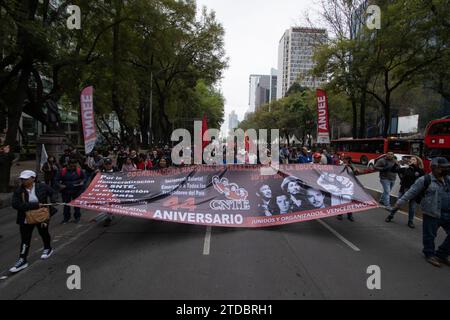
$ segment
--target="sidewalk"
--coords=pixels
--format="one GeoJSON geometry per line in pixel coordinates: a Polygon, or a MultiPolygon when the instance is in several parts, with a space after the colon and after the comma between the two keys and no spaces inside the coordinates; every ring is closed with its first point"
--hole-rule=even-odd
{"type": "MultiPolygon", "coordinates": [[[[11,167],[10,181],[10,185],[16,187],[20,184],[19,183],[18,177],[20,173],[21,172],[25,170],[31,170],[36,171],[36,162],[35,160],[31,160],[29,161],[22,161],[18,162],[11,167]]],[[[11,206],[12,193],[0,193],[0,209],[5,208],[11,206]]],[[[39,172],[38,175],[40,174],[39,172]]]]}

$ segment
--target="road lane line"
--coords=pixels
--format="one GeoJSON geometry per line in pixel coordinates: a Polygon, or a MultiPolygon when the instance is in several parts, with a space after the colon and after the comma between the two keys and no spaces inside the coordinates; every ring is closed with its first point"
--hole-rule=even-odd
{"type": "MultiPolygon", "coordinates": [[[[77,234],[59,247],[53,248],[55,252],[60,251],[66,247],[67,246],[73,243],[86,233],[94,229],[97,225],[96,224],[92,224],[90,225],[89,224],[85,225],[87,228],[81,232],[77,234]]],[[[38,260],[36,256],[36,261],[30,264],[28,268],[27,268],[23,271],[19,273],[14,275],[14,277],[9,277],[4,280],[8,280],[6,283],[6,281],[2,283],[4,287],[5,286],[11,282],[12,280],[17,279],[28,272],[35,266],[40,262],[42,263],[42,260],[38,260]]],[[[34,255],[43,250],[44,248],[43,247],[31,253],[34,259],[34,255]]],[[[8,269],[3,271],[4,272],[0,272],[1,275],[9,273],[8,269]]]]}
{"type": "Polygon", "coordinates": [[[210,254],[210,250],[211,234],[211,226],[208,226],[206,229],[205,239],[204,242],[203,255],[208,256],[210,254]]]}
{"type": "MultiPolygon", "coordinates": [[[[403,211],[397,211],[400,213],[408,217],[409,217],[409,214],[403,211]]],[[[415,216],[415,219],[421,222],[423,222],[423,219],[421,219],[415,216]]]]}
{"type": "Polygon", "coordinates": [[[357,252],[358,252],[362,251],[355,245],[348,240],[340,234],[330,226],[328,224],[321,220],[316,220],[323,226],[336,236],[339,239],[347,245],[353,250],[357,252]]]}

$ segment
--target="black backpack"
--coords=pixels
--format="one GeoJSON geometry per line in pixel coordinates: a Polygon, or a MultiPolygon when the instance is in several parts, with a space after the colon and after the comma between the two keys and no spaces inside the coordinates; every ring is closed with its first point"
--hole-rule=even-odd
{"type": "Polygon", "coordinates": [[[428,189],[431,184],[431,176],[432,175],[428,174],[426,175],[425,176],[424,187],[421,193],[415,198],[415,202],[420,205],[428,189]]]}

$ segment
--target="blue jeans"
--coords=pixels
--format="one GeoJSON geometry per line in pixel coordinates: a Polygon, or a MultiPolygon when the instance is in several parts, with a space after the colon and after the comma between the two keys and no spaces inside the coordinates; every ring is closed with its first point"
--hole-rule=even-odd
{"type": "Polygon", "coordinates": [[[450,254],[450,219],[439,219],[424,215],[423,218],[423,242],[424,248],[423,252],[427,258],[436,256],[442,259],[446,259],[450,254]],[[441,226],[447,234],[447,236],[443,243],[439,248],[438,251],[435,251],[435,239],[437,236],[437,231],[441,226]]]}
{"type": "Polygon", "coordinates": [[[382,179],[380,181],[382,185],[383,189],[383,193],[381,197],[381,201],[383,205],[387,207],[389,209],[391,209],[390,198],[390,194],[395,184],[395,181],[394,181],[382,179]]]}
{"type": "MultiPolygon", "coordinates": [[[[408,209],[409,215],[409,222],[414,222],[415,214],[417,206],[417,201],[416,203],[415,199],[414,199],[409,202],[409,211],[408,209]]],[[[399,194],[399,199],[407,192],[402,193],[401,191],[399,194]]]]}

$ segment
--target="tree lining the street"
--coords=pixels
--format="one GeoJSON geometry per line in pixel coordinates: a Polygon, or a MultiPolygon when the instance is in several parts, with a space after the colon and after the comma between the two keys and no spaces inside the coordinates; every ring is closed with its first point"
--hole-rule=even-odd
{"type": "MultiPolygon", "coordinates": [[[[215,14],[204,9],[198,14],[195,1],[158,0],[154,1],[137,0],[79,1],[62,1],[57,9],[51,7],[48,1],[30,0],[0,0],[0,115],[0,129],[7,129],[5,143],[15,147],[21,117],[24,112],[45,125],[49,125],[46,115],[46,104],[50,99],[64,104],[63,109],[78,110],[80,93],[85,86],[93,85],[95,89],[95,109],[97,121],[106,124],[105,118],[113,112],[117,115],[120,125],[119,137],[121,142],[135,146],[139,144],[139,135],[145,141],[150,128],[150,90],[153,94],[153,136],[156,141],[167,142],[173,125],[182,110],[192,118],[201,118],[203,111],[210,114],[212,126],[220,127],[223,117],[224,99],[215,86],[227,64],[224,49],[224,29],[216,19],[215,14]],[[82,15],[82,26],[80,30],[68,30],[66,23],[68,16],[65,12],[68,4],[79,5],[82,15]],[[185,94],[193,92],[198,96],[197,105],[186,104],[185,94]],[[211,112],[203,103],[210,98],[215,102],[211,112]]],[[[2,168],[1,174],[9,175],[9,169],[2,168]]]]}
{"type": "Polygon", "coordinates": [[[333,35],[329,42],[318,50],[315,57],[317,64],[313,74],[328,74],[330,81],[325,88],[346,93],[352,106],[352,117],[353,137],[365,137],[366,111],[375,100],[382,112],[384,120],[383,127],[383,136],[387,137],[389,133],[393,102],[402,90],[416,86],[424,86],[432,89],[448,101],[448,84],[450,79],[447,66],[449,62],[449,44],[447,24],[450,18],[447,1],[405,1],[377,1],[382,13],[380,30],[369,30],[365,23],[365,16],[358,22],[360,31],[355,33],[355,11],[365,9],[361,1],[330,0],[332,1],[323,1],[321,13],[333,35]],[[359,114],[359,130],[357,130],[359,114]]]}

